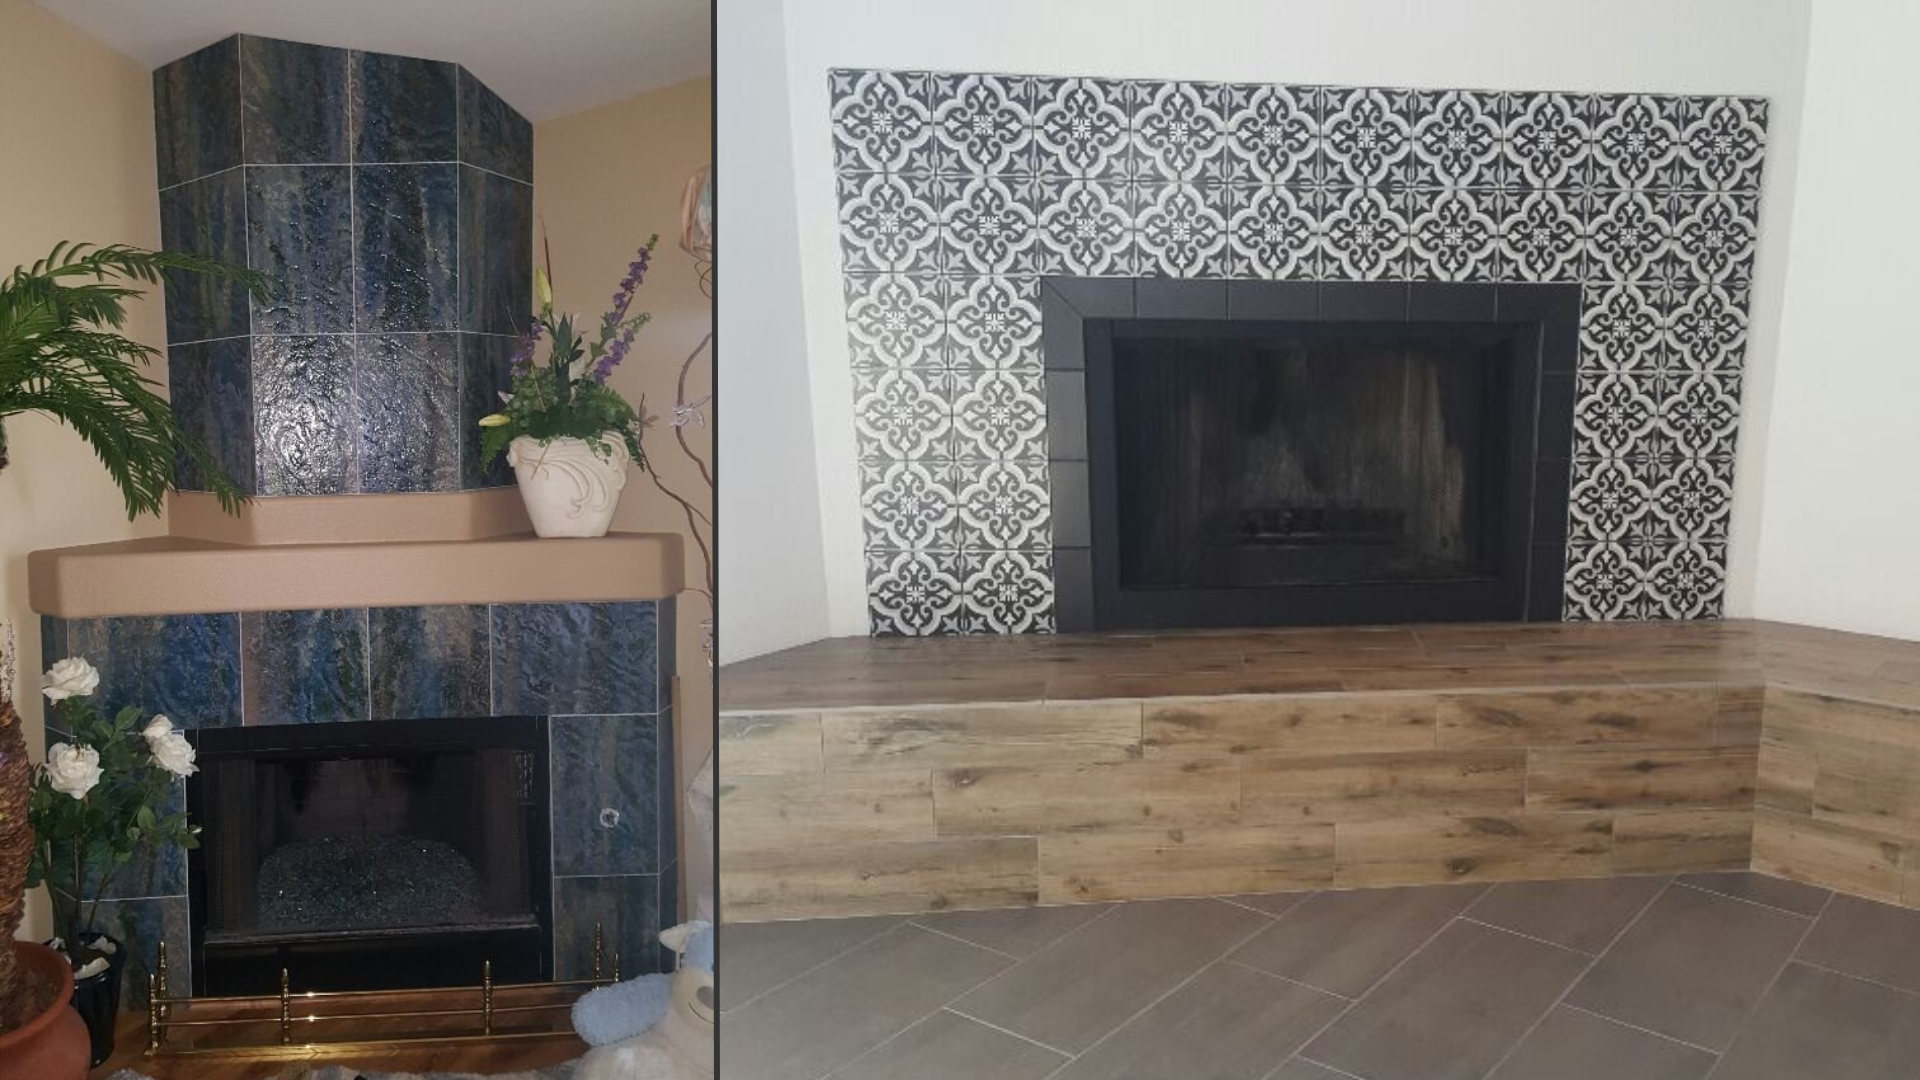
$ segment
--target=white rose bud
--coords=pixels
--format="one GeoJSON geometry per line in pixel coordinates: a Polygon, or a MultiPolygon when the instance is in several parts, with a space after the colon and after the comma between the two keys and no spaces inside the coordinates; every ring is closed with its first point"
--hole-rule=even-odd
{"type": "Polygon", "coordinates": [[[59,661],[44,674],[43,694],[51,701],[56,702],[72,697],[83,697],[91,694],[99,684],[99,672],[82,657],[70,657],[59,661]]]}
{"type": "Polygon", "coordinates": [[[142,732],[143,737],[151,742],[166,735],[174,730],[173,726],[168,718],[163,714],[156,714],[142,732]]]}
{"type": "Polygon", "coordinates": [[[149,726],[149,748],[156,764],[177,777],[185,777],[197,772],[195,750],[182,733],[175,731],[167,731],[156,736],[152,734],[149,726]]]}
{"type": "Polygon", "coordinates": [[[54,789],[77,800],[83,799],[98,783],[101,777],[98,752],[90,747],[78,747],[65,743],[56,743],[48,748],[45,770],[50,783],[54,789]]]}

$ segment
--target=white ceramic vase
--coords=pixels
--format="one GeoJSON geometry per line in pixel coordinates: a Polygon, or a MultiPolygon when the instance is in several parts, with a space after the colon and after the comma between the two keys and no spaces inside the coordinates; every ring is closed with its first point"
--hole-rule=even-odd
{"type": "Polygon", "coordinates": [[[583,438],[559,437],[543,443],[529,436],[516,437],[508,446],[507,461],[514,469],[518,486],[536,534],[541,537],[600,537],[607,532],[625,484],[631,456],[617,433],[607,432],[602,440],[612,451],[604,458],[583,438]]]}

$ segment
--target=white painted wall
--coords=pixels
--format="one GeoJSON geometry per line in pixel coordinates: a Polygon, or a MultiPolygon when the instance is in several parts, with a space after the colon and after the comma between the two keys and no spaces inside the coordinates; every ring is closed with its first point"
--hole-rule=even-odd
{"type": "MultiPolygon", "coordinates": [[[[723,509],[760,496],[740,479],[749,455],[787,460],[750,467],[781,470],[811,455],[817,460],[829,629],[836,636],[867,631],[852,410],[830,152],[828,70],[834,67],[879,67],[1257,81],[1525,89],[1742,93],[1768,96],[1773,108],[1745,402],[1759,432],[1771,400],[1798,131],[1810,0],[1261,0],[969,0],[963,3],[902,3],[897,0],[793,0],[787,12],[785,67],[790,86],[792,167],[742,176],[736,167],[723,194],[735,230],[754,204],[795,200],[813,417],[811,445],[793,424],[763,428],[733,415],[723,433],[723,509]]],[[[724,514],[728,567],[772,554],[780,563],[724,575],[736,641],[754,641],[747,591],[770,576],[811,576],[813,545],[787,528],[765,538],[741,535],[761,525],[744,511],[724,514]]],[[[780,360],[746,355],[740,321],[769,319],[795,284],[790,277],[759,273],[747,286],[737,260],[727,267],[730,301],[722,305],[722,379],[741,380],[780,360]]],[[[1761,465],[1757,438],[1744,438],[1734,513],[1729,612],[1751,613],[1761,465]]],[[[778,137],[741,110],[768,107],[775,97],[762,83],[778,76],[770,57],[751,65],[722,58],[721,148],[778,137]]],[[[723,49],[740,17],[767,0],[729,0],[721,5],[723,49]]],[[[785,260],[755,238],[755,258],[785,260]]]]}
{"type": "Polygon", "coordinates": [[[1907,201],[1920,171],[1920,145],[1910,133],[1920,100],[1910,45],[1920,31],[1920,9],[1906,0],[1822,0],[1813,19],[1796,210],[1767,446],[1754,612],[1761,617],[1920,639],[1920,572],[1914,571],[1920,527],[1920,485],[1914,481],[1914,435],[1920,427],[1920,342],[1916,341],[1914,314],[1920,307],[1920,224],[1907,201]]]}
{"type": "Polygon", "coordinates": [[[804,315],[802,311],[781,0],[731,0],[719,6],[719,66],[729,75],[717,82],[719,137],[716,149],[717,264],[722,314],[717,330],[718,402],[724,406],[718,473],[719,570],[718,643],[723,664],[828,636],[826,593],[804,315]]]}

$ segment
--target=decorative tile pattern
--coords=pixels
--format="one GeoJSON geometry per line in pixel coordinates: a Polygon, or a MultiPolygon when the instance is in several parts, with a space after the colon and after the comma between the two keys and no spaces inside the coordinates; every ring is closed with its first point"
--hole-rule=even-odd
{"type": "Polygon", "coordinates": [[[360,414],[358,460],[361,492],[451,491],[459,488],[462,433],[458,428],[461,411],[458,382],[460,335],[453,333],[355,336],[354,382],[360,414]]]}
{"type": "Polygon", "coordinates": [[[1040,382],[1038,279],[1045,275],[1363,281],[1572,282],[1584,287],[1563,613],[1570,619],[1714,617],[1719,613],[1767,114],[1762,98],[1278,86],[839,69],[831,73],[833,149],[840,213],[871,618],[876,634],[1051,630],[1054,622],[1045,397],[1040,382]]]}
{"type": "Polygon", "coordinates": [[[490,715],[489,649],[489,608],[484,605],[455,606],[376,608],[369,611],[368,670],[372,719],[423,719],[490,715]]]}
{"type": "Polygon", "coordinates": [[[245,722],[247,726],[363,720],[370,718],[367,677],[368,611],[362,608],[248,613],[241,615],[244,671],[245,722]]]}
{"type": "Polygon", "coordinates": [[[557,716],[550,721],[554,873],[564,875],[653,873],[660,869],[659,756],[656,738],[665,716],[557,716]],[[609,762],[620,762],[619,768],[607,768],[609,762]]]}

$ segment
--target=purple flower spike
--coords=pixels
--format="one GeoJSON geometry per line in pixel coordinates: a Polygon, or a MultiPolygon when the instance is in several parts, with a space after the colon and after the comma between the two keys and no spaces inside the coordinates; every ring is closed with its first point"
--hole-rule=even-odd
{"type": "Polygon", "coordinates": [[[510,359],[511,370],[517,375],[531,370],[534,351],[542,333],[541,325],[536,323],[521,334],[515,350],[510,359]]]}

